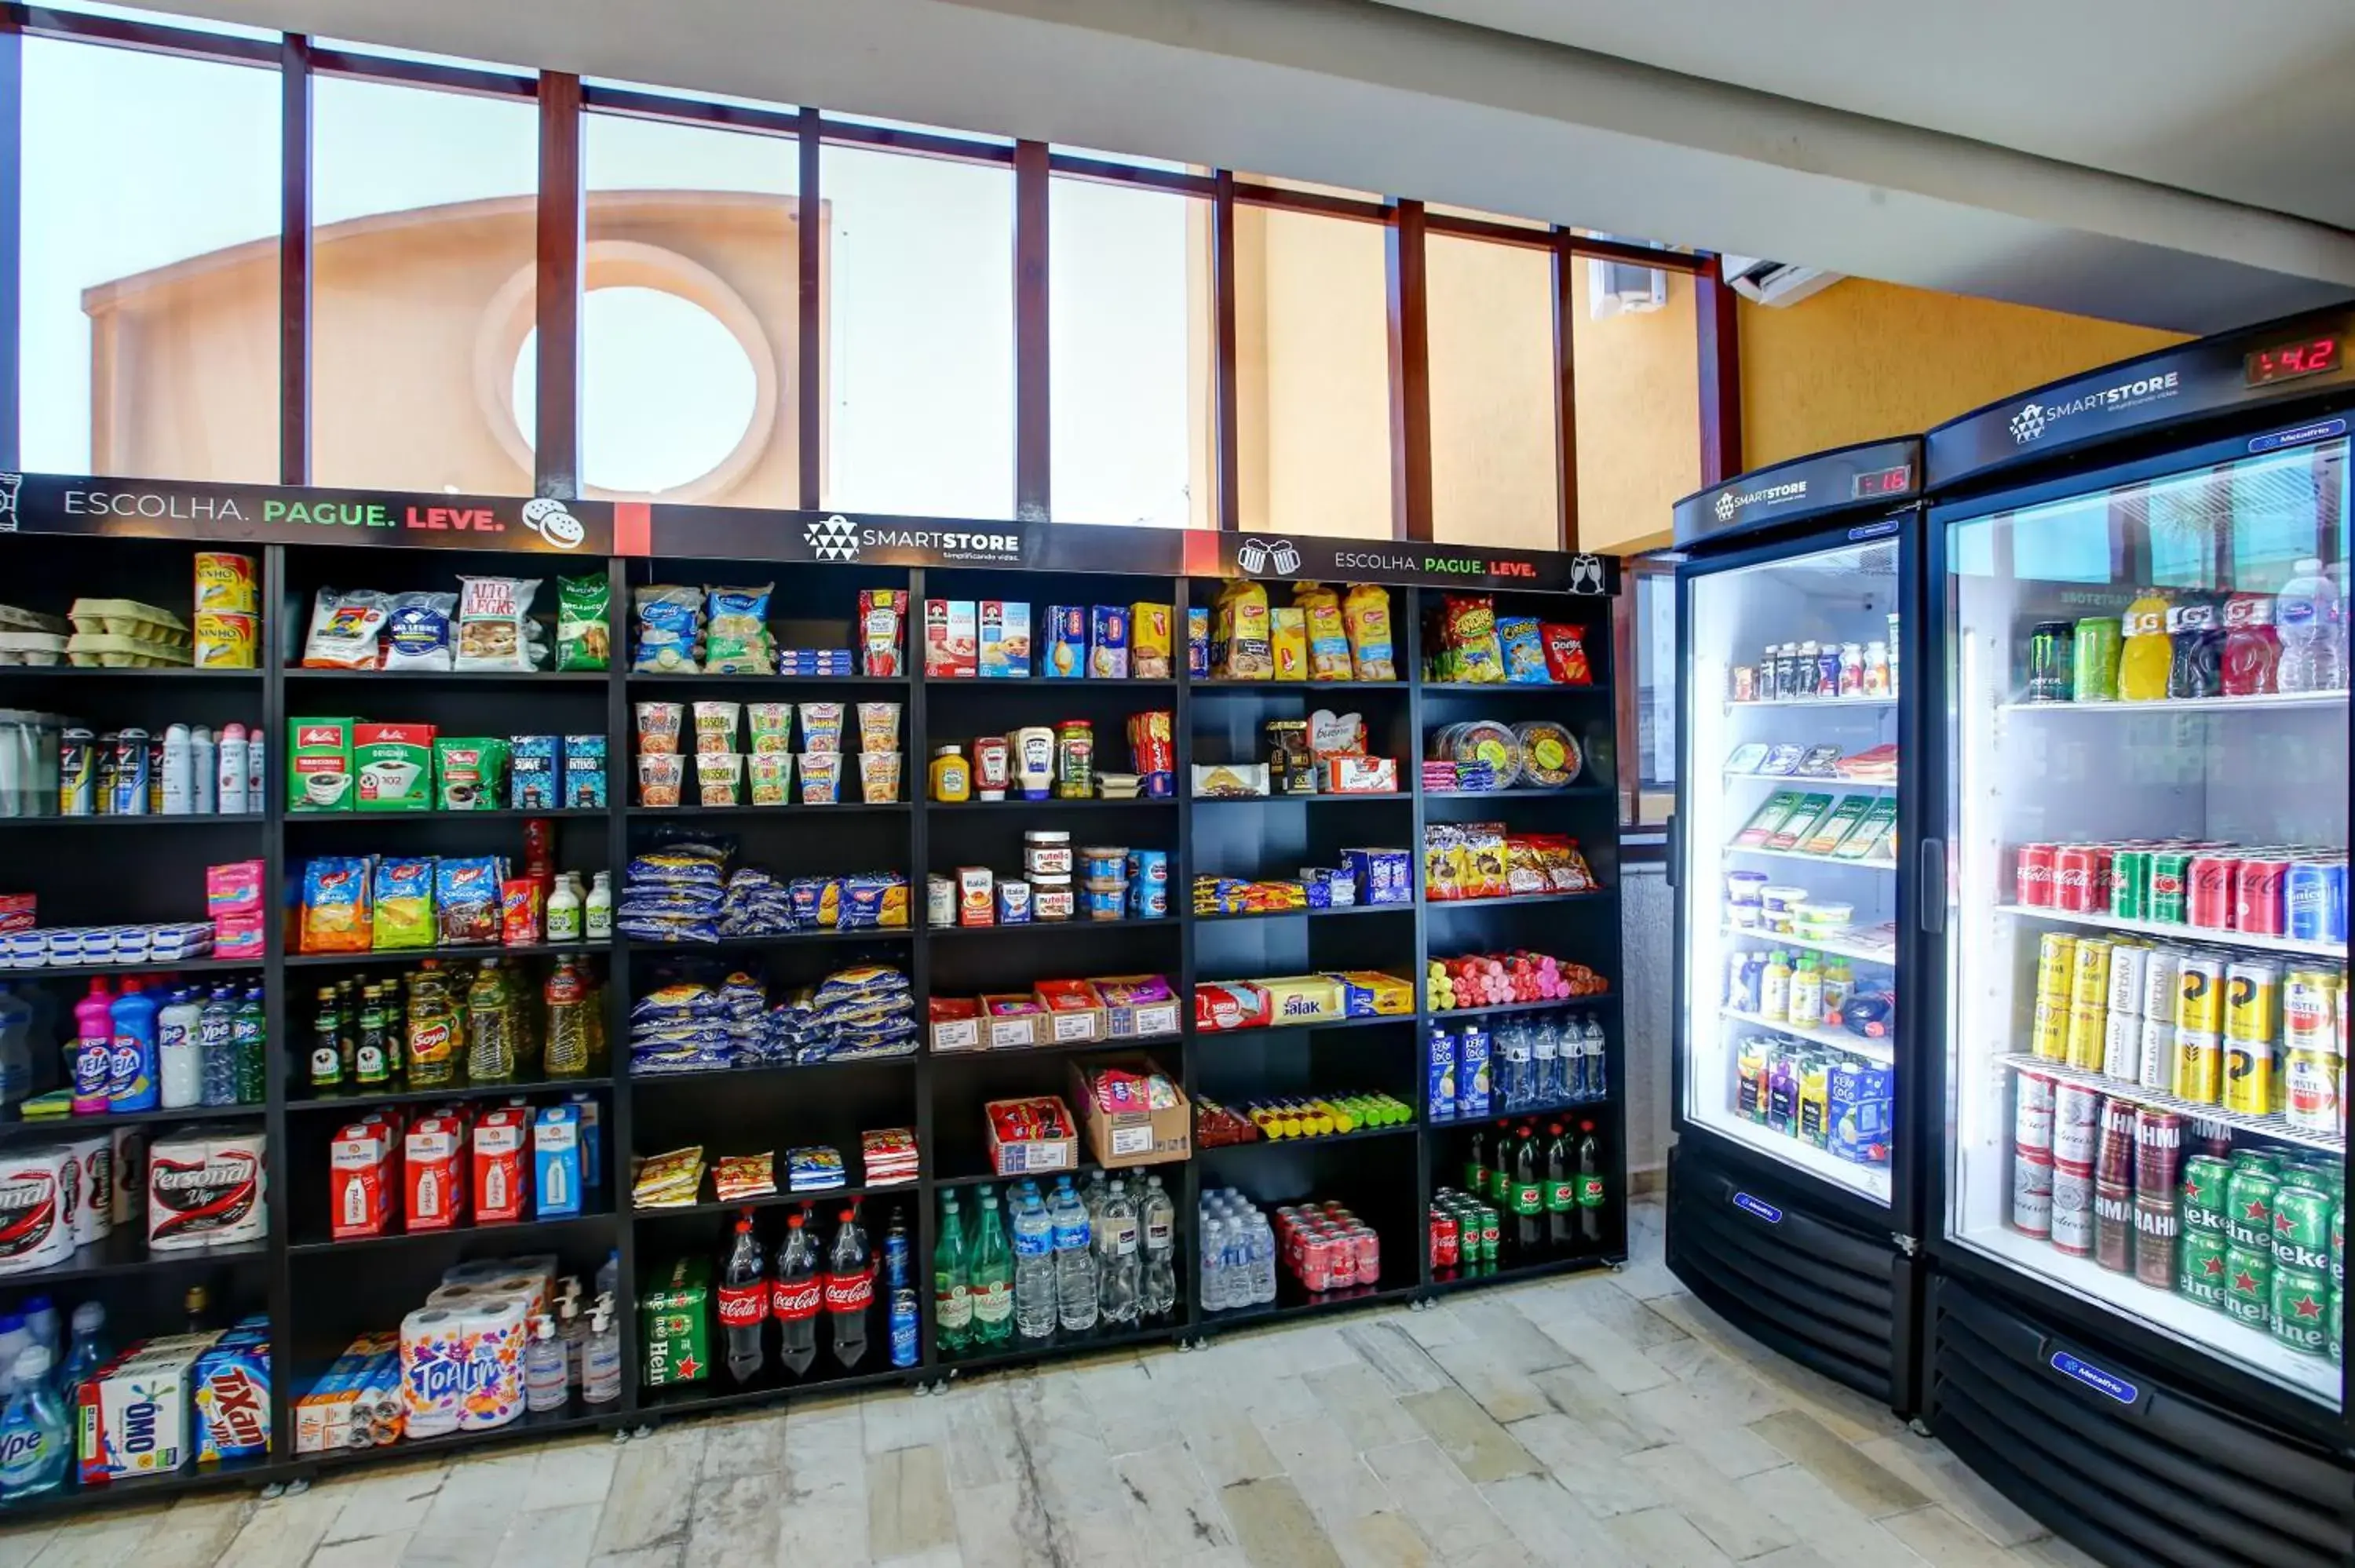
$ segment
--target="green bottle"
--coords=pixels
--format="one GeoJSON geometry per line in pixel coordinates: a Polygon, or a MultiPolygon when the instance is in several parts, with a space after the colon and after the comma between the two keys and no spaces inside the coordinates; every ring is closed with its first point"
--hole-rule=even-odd
{"type": "Polygon", "coordinates": [[[943,1193],[940,1231],[933,1261],[935,1284],[935,1323],[938,1351],[944,1355],[962,1354],[972,1342],[973,1306],[969,1285],[964,1224],[954,1191],[943,1193]]]}
{"type": "Polygon", "coordinates": [[[1014,1330],[1011,1252],[1001,1218],[997,1195],[985,1187],[976,1221],[976,1244],[972,1252],[969,1268],[973,1344],[976,1350],[986,1351],[1008,1344],[1014,1330]]]}

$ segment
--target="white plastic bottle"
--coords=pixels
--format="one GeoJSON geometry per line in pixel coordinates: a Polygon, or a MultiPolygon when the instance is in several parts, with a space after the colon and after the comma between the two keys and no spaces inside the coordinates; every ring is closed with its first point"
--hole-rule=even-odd
{"type": "Polygon", "coordinates": [[[232,722],[222,728],[217,746],[217,810],[223,814],[243,814],[258,810],[258,805],[250,801],[248,790],[248,742],[245,726],[232,722]]]}
{"type": "Polygon", "coordinates": [[[165,1109],[198,1106],[202,1099],[202,1010],[192,989],[179,989],[171,993],[169,1001],[156,1015],[159,1104],[165,1109]]]}
{"type": "Polygon", "coordinates": [[[582,938],[584,904],[576,872],[565,872],[557,877],[545,906],[545,936],[549,943],[576,942],[582,938]]]}
{"type": "Polygon", "coordinates": [[[2308,557],[2296,561],[2293,573],[2277,596],[2274,622],[2281,646],[2276,675],[2277,688],[2283,694],[2333,691],[2348,683],[2339,653],[2342,609],[2337,589],[2318,558],[2308,557]]]}
{"type": "Polygon", "coordinates": [[[261,726],[257,726],[248,729],[246,746],[247,773],[245,791],[246,810],[259,814],[266,810],[268,799],[266,779],[267,747],[261,726]]]}
{"type": "Polygon", "coordinates": [[[613,899],[609,872],[600,871],[593,874],[592,884],[583,902],[584,928],[588,941],[609,940],[613,934],[613,899]]]}
{"type": "Polygon", "coordinates": [[[620,1398],[622,1380],[621,1356],[618,1333],[612,1320],[612,1298],[601,1297],[591,1312],[589,1335],[584,1349],[582,1398],[590,1404],[609,1404],[620,1398]]]}
{"type": "Polygon", "coordinates": [[[211,815],[218,811],[218,768],[216,737],[209,726],[197,726],[191,729],[191,778],[193,788],[192,810],[198,815],[211,815]]]}
{"type": "Polygon", "coordinates": [[[537,1414],[561,1409],[568,1401],[570,1390],[565,1343],[557,1338],[554,1319],[543,1313],[532,1320],[532,1337],[526,1349],[526,1386],[527,1412],[537,1414]]]}
{"type": "Polygon", "coordinates": [[[195,810],[194,751],[189,726],[175,723],[166,727],[164,739],[162,790],[163,814],[169,816],[190,816],[195,810]]]}

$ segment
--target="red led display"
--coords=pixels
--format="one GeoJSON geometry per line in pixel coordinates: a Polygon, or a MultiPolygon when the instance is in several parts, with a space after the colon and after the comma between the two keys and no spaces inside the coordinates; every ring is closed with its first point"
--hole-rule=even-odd
{"type": "Polygon", "coordinates": [[[2339,368],[2341,344],[2336,337],[2327,336],[2251,352],[2244,359],[2244,384],[2254,387],[2330,372],[2339,368]]]}
{"type": "Polygon", "coordinates": [[[1861,499],[1907,493],[1911,489],[1912,479],[1910,464],[1901,464],[1887,469],[1858,474],[1852,479],[1852,499],[1861,499]]]}

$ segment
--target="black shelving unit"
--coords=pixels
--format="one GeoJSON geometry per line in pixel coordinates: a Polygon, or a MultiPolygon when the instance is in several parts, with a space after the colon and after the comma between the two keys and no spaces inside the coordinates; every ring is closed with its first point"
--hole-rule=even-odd
{"type": "MultiPolygon", "coordinates": [[[[6,668],[5,702],[73,715],[97,727],[256,722],[269,744],[267,810],[241,816],[74,821],[52,855],[22,844],[8,889],[37,892],[45,925],[200,917],[205,864],[261,857],[272,910],[313,854],[521,853],[524,818],[550,820],[559,869],[613,873],[668,826],[728,836],[744,862],[785,875],[893,869],[909,879],[911,927],[673,947],[634,940],[337,954],[294,953],[272,919],[263,959],[5,972],[11,980],[175,971],[257,973],[267,982],[269,1100],[233,1110],[0,1124],[0,1143],[237,1115],[268,1131],[270,1238],[246,1249],[150,1255],[123,1233],[59,1269],[0,1278],[0,1302],[68,1282],[99,1282],[118,1339],[173,1330],[179,1290],[203,1277],[223,1317],[266,1310],[272,1325],[275,1452],[269,1460],[168,1478],[181,1485],[274,1483],[380,1458],[966,1373],[1121,1344],[1178,1340],[1531,1274],[1615,1264],[1625,1257],[1615,751],[1607,597],[1569,598],[1569,556],[1433,546],[1376,557],[1350,542],[1297,539],[1303,580],[1389,581],[1400,680],[1306,683],[1187,679],[1186,616],[1237,572],[1232,536],[881,518],[857,560],[819,558],[811,514],[570,504],[588,538],[568,553],[515,524],[496,542],[253,524],[268,491],[242,488],[243,518],[221,521],[218,487],[158,487],[214,497],[214,505],[110,535],[58,503],[77,480],[31,475],[1,556],[42,588],[0,597],[57,613],[78,593],[136,598],[185,612],[197,548],[240,548],[260,561],[265,668],[253,673],[6,668]],[[692,1142],[717,1155],[828,1142],[854,1160],[860,1130],[905,1125],[918,1135],[919,1180],[900,1186],[776,1196],[752,1204],[765,1240],[805,1202],[824,1216],[857,1199],[878,1249],[895,1209],[908,1228],[914,1281],[928,1278],[941,1192],[991,1183],[978,1101],[1013,1093],[1068,1093],[1068,1068],[1099,1053],[1150,1054],[1195,1097],[1383,1090],[1416,1107],[1412,1123],[1342,1136],[1196,1149],[1191,1160],[1155,1166],[1178,1210],[1178,1307],[1167,1319],[947,1359],[934,1350],[930,1291],[920,1285],[920,1360],[893,1368],[881,1282],[861,1364],[836,1367],[823,1344],[809,1375],[641,1388],[636,1281],[678,1255],[717,1255],[738,1203],[632,1212],[628,1160],[692,1142]],[[1613,981],[1612,994],[1548,1004],[1602,1020],[1612,1096],[1557,1111],[1604,1128],[1610,1196],[1600,1245],[1482,1275],[1433,1277],[1424,1216],[1475,1126],[1424,1115],[1426,1029],[1524,1009],[1428,1010],[1422,983],[1430,959],[1523,945],[1590,965],[1613,981]],[[554,1251],[562,1272],[590,1277],[611,1251],[619,1256],[624,1395],[476,1433],[328,1454],[294,1455],[293,1405],[356,1334],[394,1327],[455,1262],[554,1251]],[[1159,971],[1179,992],[1179,1031],[1163,1037],[632,1078],[627,1070],[630,998],[677,958],[718,955],[785,987],[868,958],[905,968],[919,1003],[1063,976],[1159,971]],[[535,977],[566,955],[602,973],[611,1063],[591,1076],[439,1088],[308,1085],[310,989],[352,974],[512,955],[535,977]],[[464,1098],[547,1102],[582,1093],[598,1104],[605,1167],[581,1216],[336,1242],[325,1224],[325,1142],[371,1107],[464,1098]],[[322,585],[450,588],[459,574],[551,577],[603,570],[611,586],[614,668],[602,673],[378,674],[296,668],[313,596],[322,585]],[[900,703],[902,800],[857,802],[855,710],[846,716],[846,805],[654,809],[636,804],[633,704],[645,699],[825,700],[900,703]],[[287,721],[325,713],[437,724],[443,734],[604,734],[610,792],[603,810],[288,813],[287,721]],[[628,671],[631,590],[645,584],[773,580],[771,619],[784,646],[849,647],[859,588],[906,589],[908,677],[712,676],[628,671]],[[941,680],[922,675],[922,603],[932,597],[1063,603],[1169,603],[1179,676],[1167,680],[941,680]],[[1011,871],[1027,826],[1069,827],[1074,841],[1170,852],[1166,918],[935,930],[926,927],[925,876],[975,863],[1011,871]],[[1203,1191],[1231,1185],[1264,1208],[1313,1196],[1345,1201],[1381,1235],[1380,1284],[1309,1299],[1285,1274],[1274,1305],[1203,1314],[1195,1222],[1203,1191]],[[1179,798],[930,804],[924,766],[935,745],[1078,716],[1095,723],[1100,767],[1124,765],[1129,715],[1171,712],[1179,798]],[[1495,593],[1500,609],[1587,624],[1593,686],[1454,686],[1418,680],[1423,609],[1444,590],[1495,593]],[[1398,794],[1201,800],[1183,798],[1193,762],[1249,759],[1263,719],[1329,706],[1365,715],[1373,752],[1399,759],[1398,794]],[[1601,891],[1431,905],[1421,898],[1425,824],[1487,821],[1576,838],[1601,891]],[[1415,983],[1414,1012],[1303,1026],[1198,1033],[1190,999],[1196,982],[1323,969],[1380,968],[1415,983]],[[1448,721],[1554,717],[1580,737],[1585,769],[1562,790],[1423,791],[1419,764],[1428,735],[1448,721]],[[1199,919],[1189,912],[1195,874],[1288,875],[1355,845],[1404,849],[1416,873],[1413,903],[1199,919]],[[941,545],[951,536],[1017,542],[991,556],[941,545]]],[[[146,1483],[71,1490],[0,1519],[152,1497],[146,1483]]]]}

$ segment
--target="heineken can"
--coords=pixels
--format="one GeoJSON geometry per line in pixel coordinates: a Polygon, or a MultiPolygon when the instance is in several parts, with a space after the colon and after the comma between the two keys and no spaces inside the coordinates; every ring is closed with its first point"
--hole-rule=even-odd
{"type": "Polygon", "coordinates": [[[2235,1248],[2270,1251],[2273,1228],[2273,1213],[2280,1183],[2273,1172],[2253,1163],[2235,1166],[2225,1191],[2225,1232],[2235,1248]]]}
{"type": "Polygon", "coordinates": [[[2329,1264],[2329,1234],[2335,1209],[2329,1195],[2307,1186],[2289,1184],[2286,1180],[2275,1197],[2272,1245],[2276,1269],[2325,1277],[2329,1264]]]}
{"type": "Polygon", "coordinates": [[[2202,1155],[2185,1160],[2180,1187],[2182,1228],[2185,1234],[2213,1234],[2221,1238],[2226,1231],[2225,1204],[2231,1169],[2226,1160],[2202,1155]]]}
{"type": "Polygon", "coordinates": [[[2339,1169],[2335,1162],[2326,1164],[2309,1157],[2283,1161],[2278,1168],[2277,1176],[2280,1184],[2286,1188],[2302,1188],[2329,1197],[2335,1194],[2339,1186],[2339,1169]]]}
{"type": "Polygon", "coordinates": [[[2344,1350],[2343,1337],[2344,1317],[2343,1291],[2333,1287],[2328,1293],[2325,1312],[2326,1353],[2331,1364],[2343,1366],[2344,1350]]]}
{"type": "Polygon", "coordinates": [[[2112,856],[2113,874],[2111,913],[2116,918],[2142,921],[2150,919],[2150,901],[2154,852],[2148,849],[2120,848],[2112,856]]]}
{"type": "Polygon", "coordinates": [[[2187,1230],[2179,1238],[2177,1252],[2178,1258],[2177,1294],[2215,1310],[2223,1308],[2228,1245],[2221,1232],[2187,1230]]]}
{"type": "Polygon", "coordinates": [[[2238,1321],[2261,1330],[2265,1328],[2269,1319],[2273,1270],[2270,1250],[2245,1248],[2236,1245],[2229,1247],[2224,1259],[2223,1309],[2238,1321]]]}
{"type": "Polygon", "coordinates": [[[2335,1290],[2343,1290],[2344,1287],[2347,1209],[2343,1203],[2334,1210],[2331,1222],[2329,1245],[2330,1267],[2330,1278],[2335,1290]]]}
{"type": "Polygon", "coordinates": [[[2298,1353],[2319,1356],[2327,1353],[2326,1319],[2329,1287],[2320,1274],[2275,1267],[2267,1293],[2267,1324],[2275,1341],[2298,1353]]]}

